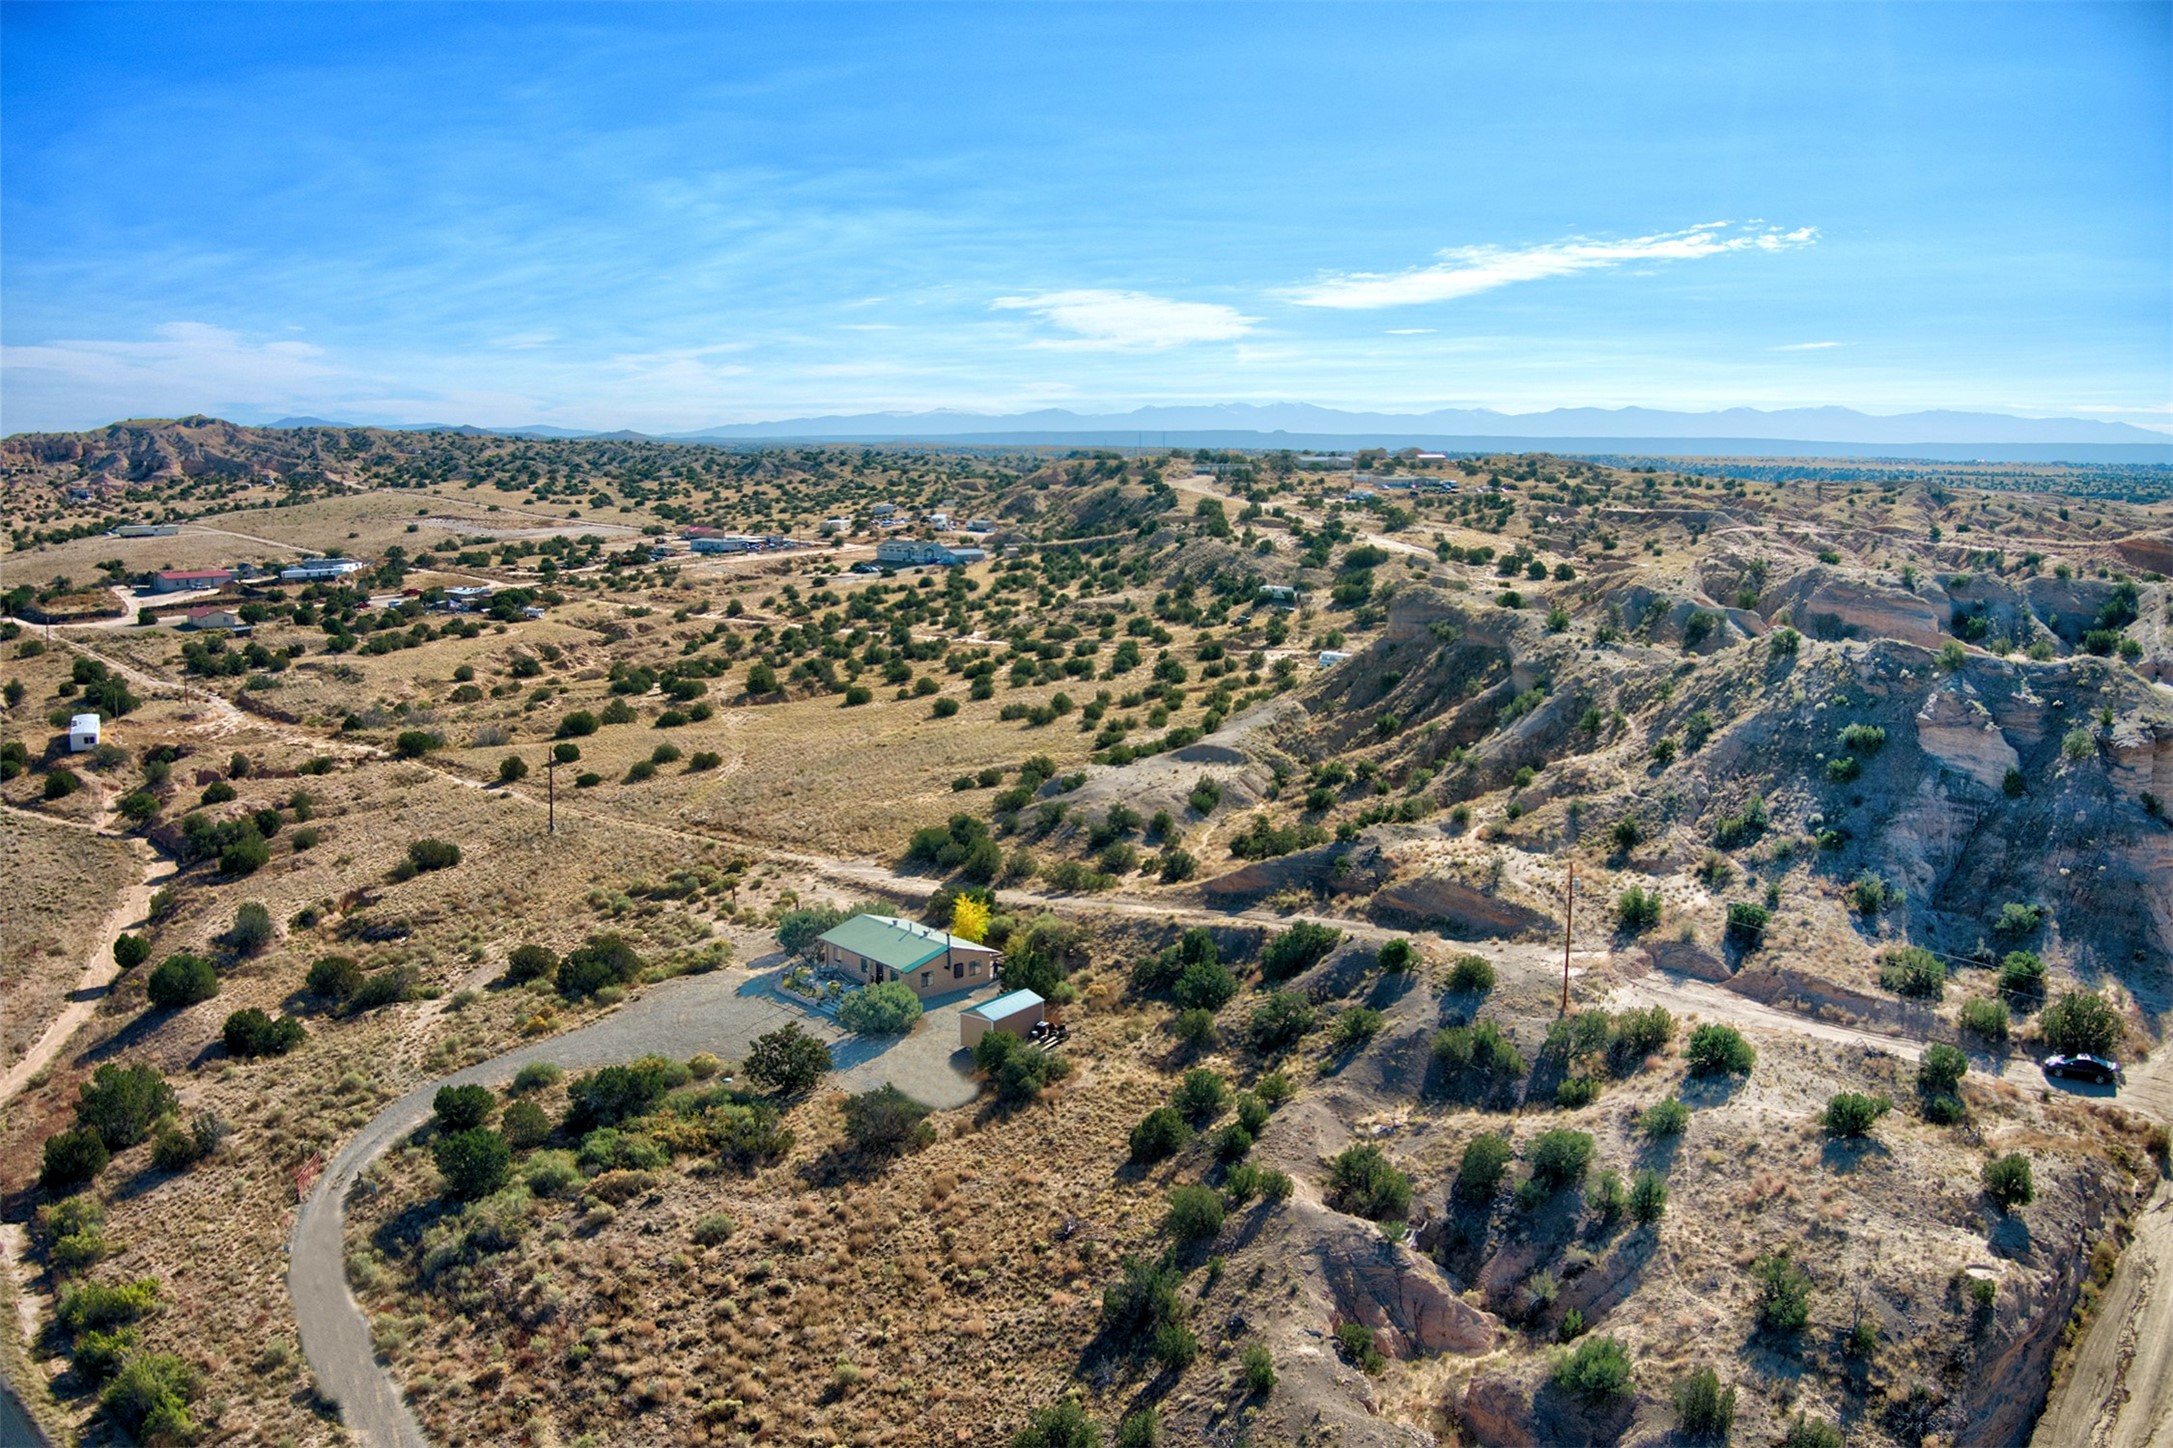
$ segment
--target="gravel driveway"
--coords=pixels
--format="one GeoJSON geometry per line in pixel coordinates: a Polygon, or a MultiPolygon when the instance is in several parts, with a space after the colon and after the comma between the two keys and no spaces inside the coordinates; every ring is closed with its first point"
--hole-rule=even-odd
{"type": "Polygon", "coordinates": [[[653,1053],[683,1060],[705,1050],[727,1060],[739,1060],[755,1037],[791,1021],[831,1044],[835,1069],[829,1081],[852,1091],[889,1083],[937,1110],[963,1106],[977,1094],[957,1047],[957,1014],[994,989],[939,1001],[912,1034],[895,1042],[845,1037],[832,1022],[780,999],[771,989],[776,971],[737,968],[663,982],[590,1025],[523,1047],[418,1087],[382,1109],[334,1158],[299,1211],[290,1244],[289,1284],[303,1348],[322,1394],[339,1405],[345,1424],[358,1441],[374,1448],[425,1448],[427,1440],[391,1375],[377,1362],[365,1316],[349,1290],[344,1273],[344,1203],[357,1177],[374,1158],[430,1117],[434,1093],[445,1084],[503,1084],[529,1062],[548,1061],[573,1071],[593,1068],[653,1053]]]}

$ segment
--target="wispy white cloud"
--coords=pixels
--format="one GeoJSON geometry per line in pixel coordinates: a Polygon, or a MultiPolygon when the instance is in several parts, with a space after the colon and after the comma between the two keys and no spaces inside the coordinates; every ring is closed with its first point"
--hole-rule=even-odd
{"type": "Polygon", "coordinates": [[[1801,352],[1833,349],[1841,346],[1841,342],[1826,340],[1779,345],[1770,350],[1782,352],[1801,352]]]}
{"type": "Polygon", "coordinates": [[[1071,335],[1065,338],[1044,338],[1031,344],[1039,347],[1067,350],[1156,351],[1196,343],[1235,340],[1250,332],[1260,320],[1223,304],[1184,301],[1124,290],[1076,289],[1025,296],[998,297],[991,305],[994,310],[1026,312],[1071,335]]]}
{"type": "Polygon", "coordinates": [[[1512,284],[1634,264],[1694,260],[1747,251],[1776,252],[1809,245],[1816,240],[1816,228],[1737,227],[1729,223],[1705,223],[1681,231],[1617,240],[1580,237],[1522,248],[1488,246],[1445,249],[1434,264],[1393,273],[1332,273],[1281,293],[1297,305],[1348,310],[1364,310],[1450,301],[1512,284]]]}
{"type": "Polygon", "coordinates": [[[162,323],[149,338],[137,340],[62,340],[0,348],[0,389],[22,403],[36,417],[47,398],[98,398],[108,415],[172,415],[220,409],[238,400],[295,396],[329,375],[321,348],[301,340],[258,341],[231,330],[195,321],[162,323]]]}
{"type": "Polygon", "coordinates": [[[1421,327],[1387,329],[1386,335],[1397,336],[1424,335],[1436,333],[1437,329],[1421,327]]]}
{"type": "Polygon", "coordinates": [[[558,340],[557,333],[540,329],[523,331],[492,338],[491,346],[512,350],[533,350],[550,346],[558,340]]]}

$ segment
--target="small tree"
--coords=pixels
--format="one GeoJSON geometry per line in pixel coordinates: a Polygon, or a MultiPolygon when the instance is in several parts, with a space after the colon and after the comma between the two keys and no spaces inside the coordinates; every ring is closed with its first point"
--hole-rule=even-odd
{"type": "Polygon", "coordinates": [[[1187,1072],[1173,1096],[1173,1105],[1189,1122],[1198,1123],[1210,1120],[1227,1107],[1230,1097],[1229,1089],[1220,1076],[1212,1070],[1197,1068],[1187,1072]]]}
{"type": "Polygon", "coordinates": [[[1943,998],[1945,975],[1944,963],[1923,947],[1907,946],[1887,951],[1880,960],[1880,985],[1906,997],[1934,1000],[1943,998]]]}
{"type": "Polygon", "coordinates": [[[498,781],[500,785],[510,785],[526,778],[530,768],[526,760],[519,755],[515,754],[503,757],[498,770],[498,781]]]}
{"type": "Polygon", "coordinates": [[[1564,1390],[1595,1405],[1609,1402],[1627,1393],[1632,1375],[1632,1366],[1626,1350],[1616,1338],[1588,1336],[1580,1340],[1576,1348],[1557,1362],[1553,1375],[1554,1381],[1564,1390]]]}
{"type": "Polygon", "coordinates": [[[796,1022],[789,1022],[782,1027],[756,1038],[750,1047],[743,1067],[750,1079],[778,1095],[791,1096],[810,1090],[831,1067],[831,1058],[827,1045],[805,1032],[796,1022]]]}
{"type": "Polygon", "coordinates": [[[1891,1109],[1892,1102],[1887,1096],[1842,1091],[1831,1098],[1823,1116],[1823,1124],[1828,1135],[1843,1139],[1860,1139],[1866,1137],[1875,1123],[1891,1109]]]}
{"type": "Polygon", "coordinates": [[[1723,1388],[1715,1371],[1709,1367],[1700,1367],[1677,1381],[1672,1397],[1683,1436],[1693,1441],[1724,1443],[1732,1429],[1736,1408],[1736,1388],[1723,1388]]]}
{"type": "Polygon", "coordinates": [[[1331,953],[1342,940],[1341,933],[1329,926],[1300,920],[1269,940],[1263,948],[1260,959],[1260,968],[1263,978],[1271,982],[1286,980],[1307,970],[1331,953]]]}
{"type": "Polygon", "coordinates": [[[1647,891],[1641,887],[1631,886],[1618,895],[1615,906],[1615,913],[1618,926],[1625,934],[1641,935],[1657,927],[1661,916],[1662,901],[1657,891],[1647,891]]]}
{"type": "Polygon", "coordinates": [[[1632,1216],[1641,1225],[1649,1225],[1659,1219],[1665,1212],[1668,1196],[1665,1180],[1656,1170],[1642,1169],[1634,1175],[1627,1202],[1632,1216]]]}
{"type": "Polygon", "coordinates": [[[178,1103],[175,1094],[156,1067],[148,1065],[126,1065],[109,1062],[98,1067],[90,1081],[79,1084],[76,1117],[78,1126],[96,1132],[109,1150],[123,1150],[145,1140],[160,1120],[175,1113],[178,1103]]]}
{"type": "Polygon", "coordinates": [[[1447,987],[1449,993],[1483,994],[1492,990],[1496,980],[1495,968],[1484,957],[1474,954],[1466,954],[1457,958],[1452,967],[1447,987]]]}
{"type": "Polygon", "coordinates": [[[1686,1052],[1690,1072],[1694,1075],[1749,1074],[1756,1060],[1756,1051],[1734,1027],[1715,1023],[1697,1026],[1691,1034],[1686,1052]]]}
{"type": "Polygon", "coordinates": [[[848,994],[840,1004],[836,1018],[840,1026],[857,1034],[870,1035],[902,1035],[910,1031],[923,1015],[923,1003],[910,986],[902,981],[886,981],[862,987],[848,994]]]}
{"type": "Polygon", "coordinates": [[[1165,1229],[1181,1246],[1211,1239],[1219,1233],[1224,1221],[1224,1209],[1220,1196],[1206,1186],[1188,1185],[1175,1188],[1169,1193],[1165,1229]]]}
{"type": "Polygon", "coordinates": [[[1248,1037],[1253,1049],[1262,1056],[1273,1057],[1288,1051],[1314,1025],[1315,1013],[1304,997],[1295,992],[1278,991],[1270,993],[1254,1010],[1248,1024],[1248,1037]]]}
{"type": "Polygon", "coordinates": [[[949,933],[959,938],[978,943],[985,939],[990,922],[991,912],[987,903],[968,895],[960,895],[955,900],[952,907],[949,933]]]}
{"type": "Polygon", "coordinates": [[[1757,1315],[1761,1326],[1771,1331],[1786,1334],[1800,1331],[1808,1323],[1811,1281],[1785,1249],[1760,1256],[1753,1264],[1752,1275],[1758,1287],[1757,1315]]]}
{"type": "Polygon", "coordinates": [[[150,953],[150,943],[145,937],[127,934],[117,936],[112,947],[116,966],[123,971],[132,970],[143,963],[150,953]]]}
{"type": "Polygon", "coordinates": [[[1963,1052],[1950,1045],[1939,1043],[1927,1048],[1921,1060],[1917,1078],[1918,1089],[1928,1095],[1951,1095],[1967,1073],[1968,1061],[1963,1052]]]}
{"type": "Polygon", "coordinates": [[[1471,1206],[1483,1206],[1491,1202],[1505,1174],[1512,1154],[1510,1145],[1504,1137],[1491,1133],[1483,1133],[1469,1142],[1463,1152],[1452,1192],[1456,1200],[1471,1206]]]}
{"type": "Polygon", "coordinates": [[[98,1133],[86,1127],[59,1132],[44,1142],[40,1184],[47,1192],[60,1192],[70,1190],[90,1182],[103,1170],[111,1155],[98,1133]]]}
{"type": "Polygon", "coordinates": [[[2076,991],[2063,994],[2059,1000],[2041,1012],[2039,1023],[2044,1038],[2056,1051],[2071,1054],[2111,1055],[2124,1033],[2119,1013],[2105,997],[2094,991],[2076,991]]]}
{"type": "Polygon", "coordinates": [[[266,906],[258,902],[246,902],[238,908],[232,925],[223,937],[226,944],[238,954],[245,956],[254,955],[270,944],[276,934],[276,927],[266,906]]]}
{"type": "Polygon", "coordinates": [[[506,978],[510,983],[517,984],[554,975],[560,961],[555,952],[540,944],[524,943],[510,952],[507,959],[506,978]]]}
{"type": "Polygon", "coordinates": [[[1036,1413],[1026,1427],[1013,1436],[1010,1448],[1102,1448],[1102,1430],[1075,1401],[1065,1399],[1036,1413]]]}
{"type": "Polygon", "coordinates": [[[310,994],[342,1003],[353,996],[362,983],[363,974],[356,960],[343,956],[326,956],[313,961],[306,977],[305,988],[310,994]]]}
{"type": "Polygon", "coordinates": [[[2004,1211],[2012,1211],[2016,1206],[2029,1204],[2035,1197],[2031,1164],[2021,1153],[2009,1153],[1989,1162],[1983,1167],[1981,1177],[1985,1191],[2004,1211]]]}
{"type": "Polygon", "coordinates": [[[469,1130],[488,1124],[496,1108],[495,1097],[489,1089],[479,1084],[442,1086],[433,1096],[433,1110],[437,1127],[441,1133],[451,1134],[469,1130]]]}
{"type": "Polygon", "coordinates": [[[1587,1172],[1594,1148],[1593,1138],[1586,1133],[1557,1129],[1543,1132],[1534,1138],[1527,1153],[1532,1169],[1532,1180],[1551,1192],[1579,1184],[1587,1172]]]}
{"type": "Polygon", "coordinates": [[[846,1138],[857,1151],[872,1157],[889,1157],[932,1144],[936,1132],[926,1119],[930,1111],[892,1085],[887,1084],[874,1090],[850,1096],[841,1103],[846,1138]]]}
{"type": "Polygon", "coordinates": [[[496,1132],[482,1126],[441,1136],[433,1146],[433,1155],[443,1181],[443,1191],[446,1196],[461,1201],[474,1201],[490,1195],[503,1186],[510,1172],[511,1154],[507,1141],[496,1132]]]}
{"type": "Polygon", "coordinates": [[[1151,1110],[1132,1131],[1129,1138],[1130,1159],[1137,1164],[1149,1164],[1174,1154],[1185,1146],[1192,1138],[1192,1129],[1174,1107],[1164,1106],[1151,1110]]]}
{"type": "Polygon", "coordinates": [[[230,1055],[241,1058],[286,1054],[305,1037],[305,1032],[300,1022],[290,1017],[274,1018],[254,1007],[230,1013],[222,1028],[222,1040],[230,1055]]]}
{"type": "Polygon", "coordinates": [[[453,842],[429,838],[412,841],[407,850],[408,861],[416,872],[427,872],[456,866],[461,862],[462,854],[460,847],[453,842]]]}
{"type": "Polygon", "coordinates": [[[1411,1180],[1391,1164],[1378,1146],[1364,1144],[1348,1147],[1329,1163],[1329,1188],[1344,1210],[1375,1220],[1401,1219],[1408,1213],[1412,1198],[1411,1180]]]}

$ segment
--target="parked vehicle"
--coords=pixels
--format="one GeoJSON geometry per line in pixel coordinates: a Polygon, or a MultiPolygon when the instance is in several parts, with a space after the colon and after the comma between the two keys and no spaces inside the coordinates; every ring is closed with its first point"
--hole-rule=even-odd
{"type": "Polygon", "coordinates": [[[2045,1076],[2084,1080],[2099,1084],[2118,1085],[2123,1068],[2115,1062],[2090,1054],[2062,1055],[2048,1056],[2040,1065],[2045,1076]]]}

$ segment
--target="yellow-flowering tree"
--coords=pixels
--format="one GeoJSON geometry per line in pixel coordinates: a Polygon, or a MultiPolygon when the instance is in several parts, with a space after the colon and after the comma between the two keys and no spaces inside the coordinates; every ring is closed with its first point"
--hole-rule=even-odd
{"type": "Polygon", "coordinates": [[[985,904],[971,897],[961,896],[954,901],[950,927],[950,933],[962,939],[978,943],[984,939],[990,923],[990,908],[985,904]]]}

